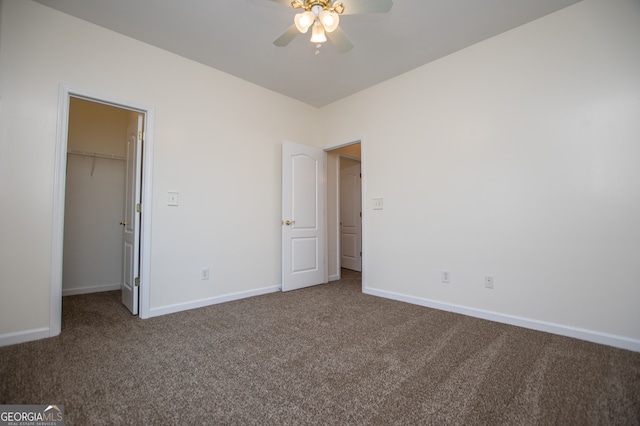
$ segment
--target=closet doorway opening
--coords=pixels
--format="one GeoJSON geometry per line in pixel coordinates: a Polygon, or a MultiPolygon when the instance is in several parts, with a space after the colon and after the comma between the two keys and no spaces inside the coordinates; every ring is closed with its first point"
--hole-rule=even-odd
{"type": "Polygon", "coordinates": [[[78,98],[70,98],[69,114],[65,198],[62,296],[117,290],[121,288],[123,277],[124,254],[123,233],[127,169],[126,155],[127,149],[127,133],[130,121],[137,120],[137,112],[78,98]]]}
{"type": "Polygon", "coordinates": [[[62,296],[116,290],[122,290],[122,301],[132,314],[146,319],[149,315],[149,257],[151,204],[152,124],[152,109],[97,97],[62,87],[61,92],[58,139],[56,146],[56,174],[53,237],[51,336],[61,333],[62,296]]]}

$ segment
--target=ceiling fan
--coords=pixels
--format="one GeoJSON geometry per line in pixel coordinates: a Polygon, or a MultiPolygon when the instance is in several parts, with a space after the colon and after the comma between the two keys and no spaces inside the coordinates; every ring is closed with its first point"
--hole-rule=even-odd
{"type": "Polygon", "coordinates": [[[344,53],[352,49],[353,45],[343,31],[338,27],[340,15],[372,13],[387,13],[393,5],[393,0],[345,0],[346,6],[342,1],[328,0],[271,0],[271,1],[303,10],[294,16],[294,24],[272,43],[277,46],[282,47],[286,46],[300,33],[306,33],[310,27],[312,32],[310,42],[318,44],[324,42],[329,38],[339,52],[344,53]]]}

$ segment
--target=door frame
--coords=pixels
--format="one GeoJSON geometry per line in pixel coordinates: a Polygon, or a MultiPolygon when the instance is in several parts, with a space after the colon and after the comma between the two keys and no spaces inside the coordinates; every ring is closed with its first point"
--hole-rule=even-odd
{"type": "Polygon", "coordinates": [[[145,135],[143,145],[141,196],[142,205],[140,237],[140,261],[139,318],[150,318],[150,263],[151,227],[152,184],[154,113],[154,108],[133,102],[121,100],[71,87],[61,84],[59,91],[57,133],[55,148],[54,173],[54,183],[52,239],[51,283],[49,337],[60,335],[62,322],[62,284],[64,229],[64,217],[66,181],[67,154],[70,101],[72,97],[137,112],[144,115],[144,131],[145,135]]]}
{"type": "MultiPolygon", "coordinates": [[[[361,180],[361,198],[362,220],[362,239],[361,243],[362,255],[362,270],[361,274],[362,278],[362,289],[366,289],[366,270],[367,260],[366,239],[368,223],[366,214],[367,206],[365,202],[366,198],[366,180],[363,178],[366,177],[366,149],[365,136],[351,139],[347,142],[343,142],[330,145],[324,148],[325,153],[341,148],[359,143],[361,148],[361,157],[359,160],[361,164],[361,172],[363,177],[361,180]]],[[[339,220],[335,230],[330,230],[328,226],[328,218],[325,217],[327,237],[328,242],[329,231],[337,232],[337,250],[338,262],[340,262],[340,240],[339,235],[340,233],[339,220]]],[[[337,175],[336,205],[338,217],[340,213],[340,192],[339,188],[340,184],[339,168],[338,166],[337,175]]],[[[339,280],[341,277],[341,272],[339,267],[338,270],[339,280]]],[[[327,260],[329,253],[329,247],[327,243],[327,260]]],[[[327,263],[327,275],[328,273],[328,261],[327,263]]],[[[341,154],[339,156],[349,157],[341,154]]]]}

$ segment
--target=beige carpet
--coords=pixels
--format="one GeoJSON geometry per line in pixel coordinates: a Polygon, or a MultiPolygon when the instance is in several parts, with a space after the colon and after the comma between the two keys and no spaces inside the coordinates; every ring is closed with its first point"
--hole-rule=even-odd
{"type": "Polygon", "coordinates": [[[63,298],[63,332],[59,337],[0,348],[1,404],[64,404],[67,424],[190,424],[283,425],[330,424],[394,425],[445,424],[520,425],[640,425],[640,354],[361,294],[358,274],[345,270],[342,281],[303,290],[262,296],[146,320],[133,318],[119,302],[119,291],[63,298]]]}

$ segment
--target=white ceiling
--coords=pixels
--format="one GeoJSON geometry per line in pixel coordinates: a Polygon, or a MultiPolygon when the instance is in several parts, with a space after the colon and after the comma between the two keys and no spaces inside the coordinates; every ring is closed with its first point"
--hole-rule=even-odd
{"type": "MultiPolygon", "coordinates": [[[[300,35],[284,48],[274,46],[271,42],[292,25],[296,10],[268,0],[34,0],[40,3],[101,26],[191,59],[314,106],[320,107],[466,47],[580,1],[570,0],[395,0],[391,11],[385,14],[343,15],[339,24],[355,46],[349,53],[341,54],[327,41],[316,56],[316,46],[309,41],[310,34],[300,35]]],[[[349,0],[342,0],[345,6],[349,8],[349,0]]]]}

